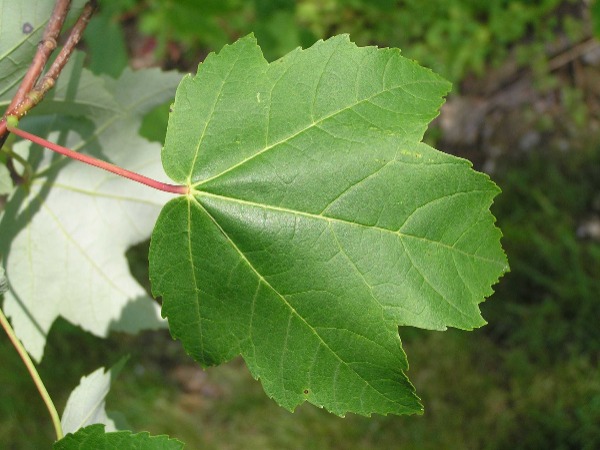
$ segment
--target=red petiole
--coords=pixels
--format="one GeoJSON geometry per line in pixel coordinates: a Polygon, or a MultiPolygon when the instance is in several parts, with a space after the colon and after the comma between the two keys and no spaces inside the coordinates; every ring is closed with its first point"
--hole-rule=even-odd
{"type": "Polygon", "coordinates": [[[176,185],[164,183],[158,181],[134,172],[127,170],[115,165],[84,154],[79,153],[67,148],[46,140],[40,137],[15,127],[8,123],[10,119],[7,123],[9,131],[25,139],[63,155],[68,157],[105,170],[120,176],[162,191],[171,193],[184,195],[189,192],[189,187],[184,185],[176,185]]]}

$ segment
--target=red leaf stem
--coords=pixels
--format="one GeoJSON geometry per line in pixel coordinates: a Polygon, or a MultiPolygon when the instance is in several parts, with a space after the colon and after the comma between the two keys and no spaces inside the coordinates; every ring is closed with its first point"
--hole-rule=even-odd
{"type": "Polygon", "coordinates": [[[184,195],[189,192],[189,187],[184,185],[176,185],[164,183],[120,167],[85,154],[80,153],[46,140],[38,136],[22,130],[18,128],[9,127],[9,131],[25,139],[63,155],[68,157],[105,170],[125,178],[127,178],[158,190],[171,193],[184,195]]]}

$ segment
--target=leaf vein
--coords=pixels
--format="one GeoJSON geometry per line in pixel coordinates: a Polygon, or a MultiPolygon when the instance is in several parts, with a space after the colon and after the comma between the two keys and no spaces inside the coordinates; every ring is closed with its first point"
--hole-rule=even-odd
{"type": "Polygon", "coordinates": [[[400,241],[413,267],[421,277],[423,283],[428,285],[435,293],[455,310],[462,316],[470,320],[470,317],[465,313],[457,306],[453,303],[441,293],[425,275],[419,268],[413,259],[410,252],[404,243],[402,239],[400,241]]]}
{"type": "MultiPolygon", "coordinates": [[[[347,367],[365,384],[370,385],[370,383],[347,363],[341,359],[339,355],[329,346],[317,332],[315,328],[301,315],[297,311],[282,294],[269,283],[247,258],[246,256],[225,231],[214,217],[208,212],[196,198],[192,198],[199,209],[200,209],[207,215],[228,241],[233,248],[246,263],[252,272],[279,298],[289,310],[291,314],[297,317],[318,340],[334,357],[338,362],[338,371],[341,364],[343,364],[347,367]]],[[[391,402],[396,403],[395,400],[371,386],[374,391],[391,402]]],[[[335,397],[335,376],[333,382],[334,386],[333,389],[335,397]]]]}
{"type": "MultiPolygon", "coordinates": [[[[378,92],[359,101],[356,101],[338,110],[332,112],[322,117],[315,122],[311,122],[288,136],[283,138],[276,142],[267,146],[217,174],[195,183],[190,183],[194,189],[220,177],[232,171],[278,146],[291,140],[314,127],[346,111],[351,110],[360,104],[370,102],[372,98],[373,98],[383,93],[382,92],[378,92]]],[[[401,88],[401,84],[389,89],[390,90],[401,88]]],[[[199,144],[196,153],[196,158],[197,156],[199,144]]],[[[192,164],[192,169],[195,163],[195,159],[194,158],[194,164],[192,164]]],[[[202,140],[202,135],[199,139],[202,140]]]]}
{"type": "Polygon", "coordinates": [[[200,343],[200,349],[203,355],[205,350],[204,343],[204,337],[201,313],[200,312],[200,305],[199,290],[195,270],[194,257],[193,255],[191,238],[192,234],[191,225],[192,221],[191,212],[191,203],[192,202],[188,201],[188,227],[187,232],[188,236],[188,250],[189,260],[192,268],[191,272],[192,272],[193,285],[196,289],[194,291],[195,298],[194,307],[194,312],[197,318],[198,328],[200,343]]]}
{"type": "Polygon", "coordinates": [[[268,205],[245,200],[202,191],[196,191],[196,195],[221,200],[283,213],[301,216],[317,220],[322,220],[330,222],[339,223],[355,227],[365,228],[384,233],[388,233],[396,235],[400,237],[409,238],[424,241],[429,244],[436,245],[462,254],[469,257],[488,263],[498,264],[498,262],[492,259],[468,253],[462,250],[441,242],[428,239],[424,237],[413,235],[397,230],[392,230],[373,225],[369,225],[334,217],[321,215],[314,213],[299,211],[279,206],[268,205]]]}
{"type": "Polygon", "coordinates": [[[193,173],[198,157],[200,153],[200,147],[204,140],[205,135],[209,125],[211,124],[212,118],[215,112],[216,107],[222,96],[223,92],[223,88],[226,82],[240,58],[240,55],[238,55],[233,63],[232,63],[226,76],[221,79],[221,84],[218,90],[218,93],[211,107],[210,113],[206,120],[201,134],[198,140],[194,154],[194,158],[190,167],[190,172],[188,176],[188,184],[191,184],[191,177],[193,173]]]}

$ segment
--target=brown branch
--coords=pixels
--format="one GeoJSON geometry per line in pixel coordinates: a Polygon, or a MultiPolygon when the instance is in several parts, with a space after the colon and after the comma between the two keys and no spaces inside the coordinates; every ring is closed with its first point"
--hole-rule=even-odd
{"type": "MultiPolygon", "coordinates": [[[[37,51],[30,66],[4,115],[4,116],[11,115],[15,107],[22,102],[34,86],[47,62],[49,57],[56,47],[58,37],[71,5],[71,0],[57,0],[54,9],[46,27],[41,41],[38,45],[37,51]]],[[[6,133],[6,128],[0,124],[0,137],[6,133]]]]}
{"type": "Polygon", "coordinates": [[[554,71],[567,64],[575,60],[589,52],[596,50],[600,47],[600,43],[593,37],[570,48],[551,59],[548,64],[549,71],[554,71]]]}
{"type": "MultiPolygon", "coordinates": [[[[85,6],[77,21],[71,30],[69,37],[45,76],[45,77],[50,77],[56,80],[67,62],[70,56],[79,42],[97,6],[96,1],[88,1],[85,6]]],[[[37,84],[36,89],[39,87],[40,83],[37,84]]]]}
{"type": "MultiPolygon", "coordinates": [[[[44,32],[43,38],[39,45],[38,50],[27,73],[20,86],[4,116],[13,115],[20,118],[39,103],[45,95],[55,84],[57,79],[70,57],[75,47],[80,40],[87,25],[97,6],[97,0],[91,0],[87,2],[77,21],[71,30],[68,39],[48,71],[42,79],[38,81],[42,71],[47,62],[50,55],[57,46],[57,39],[71,4],[71,0],[57,0],[51,17],[44,32]]],[[[7,134],[6,121],[0,121],[0,145],[4,144],[7,134]]]]}
{"type": "Polygon", "coordinates": [[[86,4],[77,21],[71,30],[67,40],[54,61],[42,79],[38,81],[35,87],[27,93],[20,103],[16,105],[11,115],[14,115],[20,118],[39,103],[45,95],[55,84],[58,77],[68,61],[76,46],[80,40],[96,8],[96,1],[91,1],[86,4]]]}
{"type": "MultiPolygon", "coordinates": [[[[50,56],[57,46],[57,40],[71,5],[71,0],[57,0],[51,16],[45,29],[42,40],[39,44],[37,51],[27,72],[3,117],[14,115],[20,118],[41,101],[46,93],[53,87],[62,70],[68,61],[75,47],[79,41],[91,17],[97,6],[97,0],[88,1],[75,25],[74,25],[64,46],[46,74],[42,79],[38,80],[50,56]]],[[[0,147],[4,145],[8,135],[6,120],[0,120],[0,147]]],[[[23,181],[14,169],[10,157],[7,162],[7,166],[16,184],[23,181]]]]}

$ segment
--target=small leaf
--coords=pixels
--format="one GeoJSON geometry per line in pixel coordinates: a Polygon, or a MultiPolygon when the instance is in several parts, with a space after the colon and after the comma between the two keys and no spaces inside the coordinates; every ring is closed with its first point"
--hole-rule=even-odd
{"type": "Polygon", "coordinates": [[[486,175],[472,171],[470,162],[442,153],[420,142],[429,122],[435,117],[450,83],[402,56],[397,49],[357,48],[345,35],[318,42],[308,50],[296,50],[269,65],[251,35],[206,58],[195,77],[187,76],[179,85],[162,155],[164,168],[173,180],[191,185],[193,194],[170,201],[161,212],[151,239],[150,272],[154,295],[163,296],[163,316],[167,317],[172,335],[181,340],[188,353],[205,366],[222,363],[241,353],[254,377],[260,378],[266,393],[289,410],[306,400],[338,414],[402,414],[422,412],[422,406],[405,374],[408,364],[398,336],[398,324],[441,330],[451,326],[468,330],[484,324],[478,306],[508,266],[489,207],[499,190],[486,175]]]}
{"type": "Polygon", "coordinates": [[[82,377],[80,383],[71,393],[68,399],[61,421],[62,428],[64,433],[72,433],[83,427],[93,424],[103,424],[107,426],[108,431],[115,431],[116,427],[114,423],[107,415],[105,409],[105,399],[110,389],[112,380],[116,377],[127,360],[123,359],[108,371],[104,372],[104,368],[100,368],[87,376],[82,377]]]}
{"type": "Polygon", "coordinates": [[[105,432],[103,425],[91,425],[76,432],[68,434],[62,439],[54,443],[53,450],[86,450],[90,449],[99,450],[178,450],[183,449],[184,444],[176,439],[172,439],[165,435],[153,436],[146,432],[133,434],[129,431],[105,432]]]}

